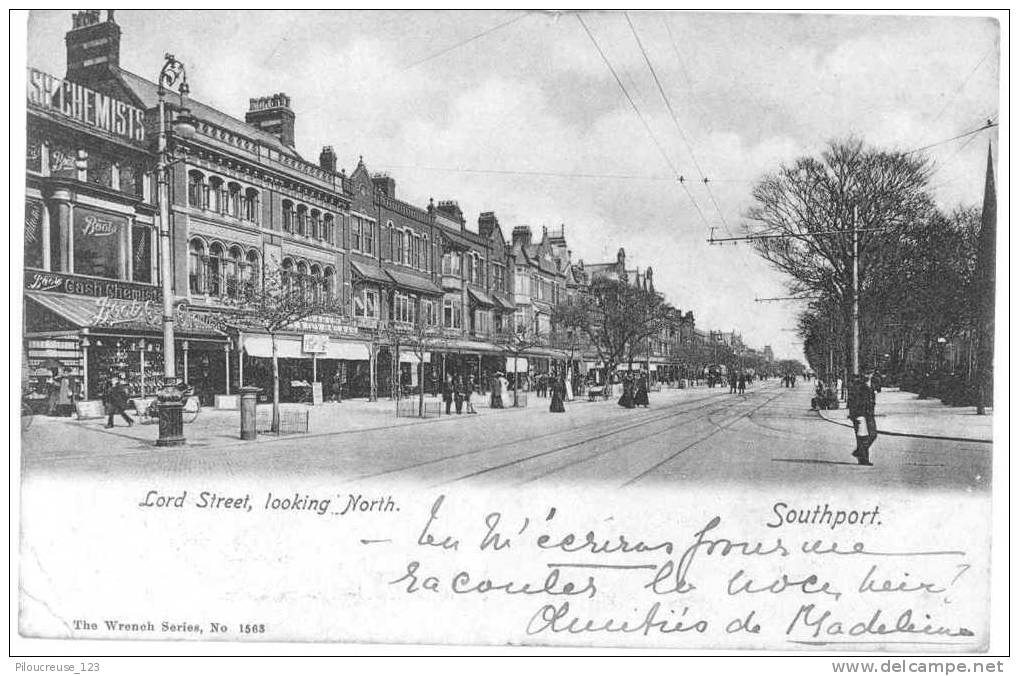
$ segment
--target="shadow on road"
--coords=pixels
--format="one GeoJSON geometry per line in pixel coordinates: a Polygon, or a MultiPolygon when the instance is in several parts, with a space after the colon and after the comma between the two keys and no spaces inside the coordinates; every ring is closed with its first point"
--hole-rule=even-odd
{"type": "Polygon", "coordinates": [[[781,458],[773,458],[772,462],[781,462],[805,464],[843,465],[857,467],[859,463],[853,462],[833,461],[814,459],[803,459],[781,458]]]}

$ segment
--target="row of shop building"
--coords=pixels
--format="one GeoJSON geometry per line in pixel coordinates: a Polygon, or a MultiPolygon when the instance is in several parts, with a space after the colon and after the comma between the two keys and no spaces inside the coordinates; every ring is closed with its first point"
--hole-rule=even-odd
{"type": "MultiPolygon", "coordinates": [[[[221,316],[243,283],[257,283],[264,270],[279,267],[288,278],[333,298],[345,312],[302,320],[278,340],[284,399],[352,397],[436,388],[445,375],[456,374],[484,386],[496,370],[534,377],[559,365],[577,375],[599,367],[595,357],[549,338],[522,352],[512,352],[502,338],[523,330],[535,336],[553,336],[552,307],[581,292],[596,275],[609,275],[653,288],[653,271],[629,271],[623,249],[612,262],[589,265],[573,260],[562,229],[515,227],[506,236],[494,212],[484,212],[471,224],[454,199],[418,206],[398,199],[394,177],[370,172],[362,157],[350,174],[339,168],[334,148],[325,146],[314,164],[295,151],[296,116],[285,93],[251,98],[243,121],[194,99],[165,98],[171,119],[187,106],[196,123],[192,138],[173,138],[169,185],[170,274],[174,296],[177,374],[191,382],[207,404],[246,385],[268,387],[272,346],[269,336],[225,326],[221,316]],[[425,351],[382,339],[385,329],[425,323],[435,336],[425,351]]],[[[73,381],[80,398],[95,399],[109,375],[124,376],[133,396],[151,395],[159,386],[163,368],[161,271],[158,256],[159,225],[156,179],[159,85],[120,67],[121,30],[110,10],[76,12],[66,37],[67,67],[64,78],[28,68],[24,283],[25,368],[32,390],[50,379],[55,369],[73,381]]],[[[679,367],[669,353],[684,331],[693,336],[693,314],[687,312],[672,333],[650,341],[643,367],[673,379],[679,367]]]]}

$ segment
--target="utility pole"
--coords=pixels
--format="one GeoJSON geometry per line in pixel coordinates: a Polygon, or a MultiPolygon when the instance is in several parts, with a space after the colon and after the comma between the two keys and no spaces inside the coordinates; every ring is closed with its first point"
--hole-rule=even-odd
{"type": "Polygon", "coordinates": [[[852,375],[860,375],[860,365],[859,361],[860,349],[859,304],[859,231],[857,227],[858,207],[854,206],[852,227],[853,231],[852,250],[852,290],[853,294],[852,307],[852,375]]]}

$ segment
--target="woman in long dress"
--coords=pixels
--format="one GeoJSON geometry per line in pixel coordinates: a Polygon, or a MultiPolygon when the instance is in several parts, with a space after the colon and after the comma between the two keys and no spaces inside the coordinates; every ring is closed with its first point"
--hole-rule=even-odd
{"type": "Polygon", "coordinates": [[[490,408],[495,409],[499,409],[503,408],[502,391],[503,393],[501,373],[497,371],[492,378],[491,387],[491,397],[490,408]]]}
{"type": "Polygon", "coordinates": [[[623,380],[622,386],[623,392],[618,402],[620,406],[631,409],[635,407],[634,398],[634,386],[632,377],[628,374],[623,380]]]}
{"type": "Polygon", "coordinates": [[[647,407],[649,406],[648,385],[646,377],[642,375],[639,379],[636,386],[636,390],[634,398],[634,402],[635,406],[642,406],[647,407]]]}
{"type": "Polygon", "coordinates": [[[564,401],[566,394],[566,389],[565,384],[561,377],[556,377],[552,378],[550,385],[551,402],[549,412],[558,413],[565,412],[564,401]]]}

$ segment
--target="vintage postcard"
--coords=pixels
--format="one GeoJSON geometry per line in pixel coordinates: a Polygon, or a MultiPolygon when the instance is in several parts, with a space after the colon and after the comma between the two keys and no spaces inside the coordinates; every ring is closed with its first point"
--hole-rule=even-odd
{"type": "Polygon", "coordinates": [[[991,616],[1008,574],[996,569],[992,499],[1008,495],[993,429],[1008,328],[994,316],[1008,289],[996,276],[998,212],[1008,145],[999,146],[1003,28],[997,15],[604,11],[235,11],[46,10],[17,15],[10,30],[27,36],[23,65],[12,66],[14,328],[12,373],[20,373],[20,454],[14,461],[17,631],[23,647],[58,638],[67,651],[94,640],[448,645],[983,655],[1008,634],[991,616]]]}

